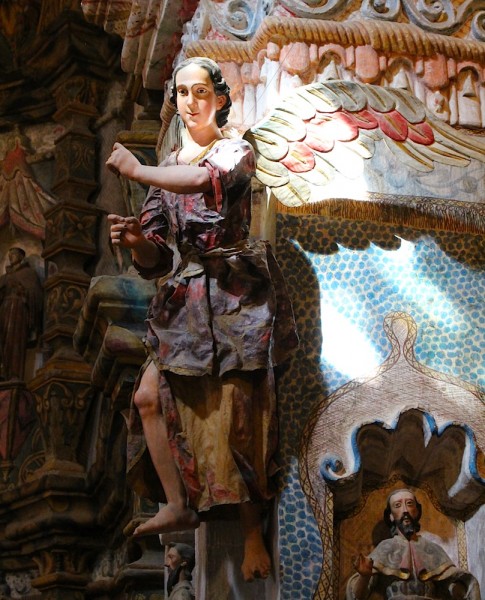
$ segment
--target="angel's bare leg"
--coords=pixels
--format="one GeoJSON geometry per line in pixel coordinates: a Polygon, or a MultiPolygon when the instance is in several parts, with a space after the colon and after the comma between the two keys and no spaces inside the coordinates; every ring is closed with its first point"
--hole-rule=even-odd
{"type": "Polygon", "coordinates": [[[134,536],[149,535],[197,528],[199,524],[199,519],[196,513],[187,506],[187,495],[180,474],[173,459],[168,442],[166,426],[159,400],[159,373],[155,364],[151,363],[144,373],[134,399],[142,421],[144,433],[148,449],[155,469],[164,489],[167,502],[156,515],[135,529],[134,536]]]}
{"type": "Polygon", "coordinates": [[[263,535],[262,511],[260,505],[249,502],[245,502],[240,505],[240,514],[244,538],[244,557],[241,569],[245,581],[252,581],[256,578],[267,578],[271,571],[271,560],[264,542],[263,535]]]}

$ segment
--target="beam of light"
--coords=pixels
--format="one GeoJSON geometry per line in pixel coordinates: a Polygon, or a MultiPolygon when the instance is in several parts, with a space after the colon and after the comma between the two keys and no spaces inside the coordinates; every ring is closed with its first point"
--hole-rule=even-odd
{"type": "Polygon", "coordinates": [[[389,252],[388,259],[382,266],[381,275],[393,284],[393,287],[398,288],[399,295],[404,299],[420,305],[428,314],[431,320],[440,322],[445,318],[452,318],[454,325],[464,323],[464,317],[454,306],[448,295],[441,290],[433,283],[416,262],[415,243],[399,238],[401,242],[401,247],[393,252],[389,252]]]}
{"type": "Polygon", "coordinates": [[[361,377],[370,373],[379,366],[382,360],[370,339],[354,324],[329,303],[322,299],[320,303],[322,331],[321,361],[329,364],[343,374],[351,379],[361,377]]]}

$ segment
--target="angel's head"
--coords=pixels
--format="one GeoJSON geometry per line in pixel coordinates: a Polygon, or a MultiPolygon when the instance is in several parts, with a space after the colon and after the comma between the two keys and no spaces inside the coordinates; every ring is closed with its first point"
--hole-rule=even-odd
{"type": "Polygon", "coordinates": [[[227,123],[230,110],[232,103],[230,96],[230,88],[222,75],[220,67],[211,59],[204,57],[194,57],[185,60],[176,66],[173,73],[170,94],[170,102],[177,107],[177,74],[186,67],[194,64],[206,70],[213,85],[215,94],[220,97],[224,97],[225,101],[221,108],[216,113],[216,118],[217,126],[221,127],[227,123]]]}

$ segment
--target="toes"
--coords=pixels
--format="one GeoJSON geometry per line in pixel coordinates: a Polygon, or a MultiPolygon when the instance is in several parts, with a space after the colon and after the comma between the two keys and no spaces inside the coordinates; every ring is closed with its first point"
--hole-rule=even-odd
{"type": "Polygon", "coordinates": [[[246,582],[252,582],[256,579],[265,579],[269,576],[270,572],[270,567],[265,568],[259,568],[246,570],[242,570],[243,577],[246,582]]]}

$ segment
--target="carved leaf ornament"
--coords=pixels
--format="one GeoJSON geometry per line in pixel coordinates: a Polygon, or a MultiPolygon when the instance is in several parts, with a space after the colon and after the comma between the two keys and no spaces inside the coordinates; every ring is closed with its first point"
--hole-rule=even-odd
{"type": "MultiPolygon", "coordinates": [[[[360,11],[365,18],[398,22],[404,15],[409,21],[425,31],[447,35],[452,35],[464,27],[471,18],[471,37],[481,41],[485,40],[483,3],[478,0],[465,0],[459,4],[450,0],[362,0],[360,11]]],[[[306,18],[327,20],[344,15],[352,4],[349,0],[282,0],[282,4],[292,13],[302,18],[306,18]]]]}
{"type": "Polygon", "coordinates": [[[334,81],[323,83],[314,83],[298,88],[287,97],[263,120],[248,130],[243,137],[252,144],[255,150],[257,164],[256,177],[267,186],[284,206],[297,207],[322,200],[322,186],[332,180],[336,171],[352,178],[362,167],[362,162],[375,154],[377,143],[384,143],[404,164],[421,172],[431,172],[437,163],[461,167],[467,166],[473,158],[485,163],[485,143],[476,138],[463,134],[432,115],[419,100],[405,91],[346,81],[334,81]]]}

